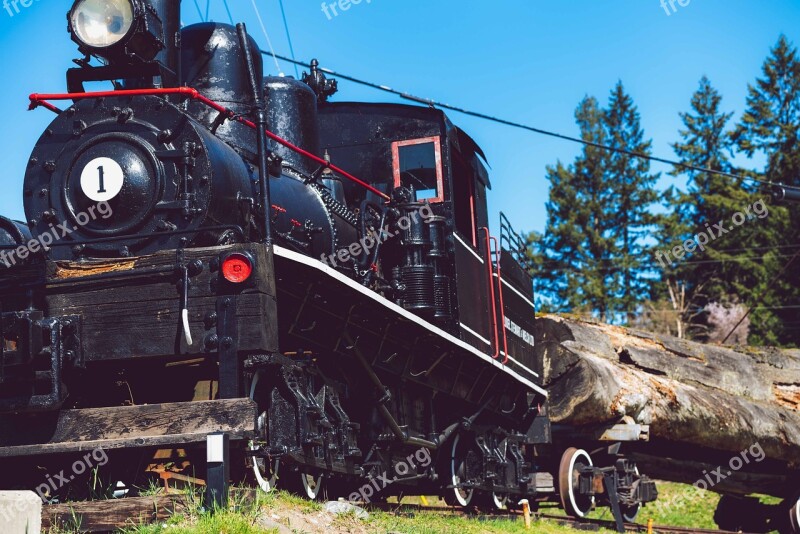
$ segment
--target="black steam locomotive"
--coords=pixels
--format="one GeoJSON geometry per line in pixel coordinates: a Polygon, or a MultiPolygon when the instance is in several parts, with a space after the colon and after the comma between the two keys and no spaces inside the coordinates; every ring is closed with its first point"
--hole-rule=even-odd
{"type": "Polygon", "coordinates": [[[558,498],[570,512],[581,517],[600,499],[612,505],[618,518],[633,518],[641,503],[655,499],[655,485],[618,454],[618,445],[576,434],[555,433],[547,415],[547,393],[541,383],[543,347],[535,346],[532,280],[523,263],[524,245],[503,216],[499,239],[490,234],[486,198],[491,185],[480,147],[439,110],[405,105],[328,102],[338,87],[313,64],[303,79],[263,76],[260,50],[243,28],[208,22],[180,29],[180,2],[167,0],[77,0],[68,15],[69,31],[84,57],[67,74],[68,94],[31,95],[31,105],[58,113],[32,151],[24,184],[25,223],[0,218],[0,350],[0,460],[65,456],[94,447],[129,454],[148,453],[150,468],[177,453],[187,460],[210,432],[227,431],[259,485],[267,491],[277,485],[300,490],[310,498],[349,496],[367,480],[386,472],[394,475],[381,497],[402,493],[442,494],[452,504],[498,508],[521,500],[558,498]],[[86,83],[111,82],[114,90],[86,93],[86,83]]]}

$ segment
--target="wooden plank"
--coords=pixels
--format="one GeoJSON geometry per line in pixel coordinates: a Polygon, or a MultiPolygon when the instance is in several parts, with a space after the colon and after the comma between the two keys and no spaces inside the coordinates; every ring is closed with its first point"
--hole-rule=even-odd
{"type": "MultiPolygon", "coordinates": [[[[76,518],[79,523],[81,532],[106,532],[139,525],[144,525],[165,520],[174,515],[190,512],[198,503],[188,498],[186,494],[180,495],[162,495],[98,501],[69,503],[44,506],[42,516],[42,531],[58,526],[68,526],[74,524],[76,518]]],[[[231,494],[235,496],[234,501],[239,503],[255,501],[256,490],[231,488],[231,494]]]]}
{"type": "Polygon", "coordinates": [[[191,506],[185,495],[160,495],[160,496],[128,498],[105,501],[70,503],[46,506],[43,508],[42,527],[43,531],[57,526],[66,527],[79,524],[81,532],[99,532],[114,531],[120,528],[137,526],[167,519],[173,515],[187,512],[191,506]]]}
{"type": "Polygon", "coordinates": [[[70,410],[61,411],[57,425],[49,439],[22,443],[16,441],[0,447],[0,458],[85,451],[100,448],[109,450],[124,448],[159,447],[203,442],[208,434],[218,432],[228,432],[233,439],[247,439],[255,430],[257,411],[255,403],[249,399],[224,400],[175,403],[153,405],[70,410]]]}

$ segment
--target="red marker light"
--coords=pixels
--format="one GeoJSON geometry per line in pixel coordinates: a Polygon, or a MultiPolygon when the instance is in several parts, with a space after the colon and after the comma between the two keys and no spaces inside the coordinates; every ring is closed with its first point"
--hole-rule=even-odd
{"type": "Polygon", "coordinates": [[[222,264],[222,273],[225,279],[232,283],[241,283],[246,281],[251,275],[253,270],[251,261],[246,255],[235,253],[227,257],[222,264]]]}

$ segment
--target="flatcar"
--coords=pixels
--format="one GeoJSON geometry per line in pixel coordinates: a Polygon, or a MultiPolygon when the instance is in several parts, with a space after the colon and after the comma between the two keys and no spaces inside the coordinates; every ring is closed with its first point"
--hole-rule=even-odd
{"type": "MultiPolygon", "coordinates": [[[[313,62],[303,79],[264,76],[260,50],[243,27],[209,22],[180,28],[180,2],[164,0],[77,0],[68,12],[68,31],[83,57],[66,73],[67,93],[31,95],[31,106],[58,114],[32,149],[24,181],[25,222],[0,219],[0,460],[13,465],[2,484],[36,487],[35,476],[21,468],[27,460],[59,462],[96,447],[120,457],[113,475],[132,492],[142,471],[195,466],[203,461],[196,453],[210,432],[228,432],[246,474],[266,492],[281,486],[312,498],[380,499],[399,494],[438,494],[454,505],[492,510],[520,502],[559,501],[571,514],[582,517],[596,504],[610,504],[618,520],[634,518],[641,504],[656,499],[656,486],[622,455],[616,439],[638,440],[642,429],[605,438],[555,430],[547,415],[548,397],[541,374],[543,350],[534,340],[535,310],[531,274],[524,261],[524,243],[503,216],[496,236],[490,230],[487,195],[491,185],[484,152],[439,109],[406,105],[330,101],[338,87],[313,62]],[[111,90],[88,92],[86,86],[100,82],[112,84],[111,90]]],[[[51,488],[45,497],[55,497],[65,488],[51,488]]]]}

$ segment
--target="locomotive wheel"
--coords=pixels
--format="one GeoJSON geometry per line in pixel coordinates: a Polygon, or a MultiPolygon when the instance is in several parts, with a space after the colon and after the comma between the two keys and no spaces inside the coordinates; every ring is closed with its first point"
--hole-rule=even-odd
{"type": "Polygon", "coordinates": [[[560,463],[558,476],[560,500],[563,508],[568,515],[578,518],[584,518],[593,509],[595,502],[595,498],[578,494],[578,481],[580,468],[594,465],[588,453],[584,449],[570,448],[563,453],[560,463]]]}
{"type": "Polygon", "coordinates": [[[503,494],[499,494],[495,492],[482,492],[477,495],[476,501],[480,509],[489,512],[494,512],[504,510],[507,508],[508,496],[503,494]]]}
{"type": "Polygon", "coordinates": [[[281,480],[282,488],[307,499],[314,501],[319,499],[323,496],[324,480],[322,475],[315,477],[302,472],[294,472],[284,476],[281,480]]]}
{"type": "MultiPolygon", "coordinates": [[[[252,469],[253,476],[260,489],[266,493],[269,493],[275,490],[277,486],[279,466],[279,460],[271,461],[263,457],[254,457],[252,469]]],[[[260,410],[264,407],[259,401],[257,388],[263,371],[258,370],[253,377],[251,382],[249,395],[250,399],[257,403],[260,410]]],[[[260,437],[266,438],[267,422],[268,413],[264,411],[259,414],[257,421],[257,430],[260,437]]],[[[249,450],[255,450],[256,444],[251,441],[249,445],[249,450]]]]}
{"type": "Polygon", "coordinates": [[[270,493],[276,489],[277,485],[278,477],[279,461],[270,462],[265,458],[256,456],[253,460],[253,476],[260,489],[266,493],[270,493]]]}
{"type": "MultiPolygon", "coordinates": [[[[729,531],[744,532],[768,532],[776,530],[775,518],[771,506],[762,504],[758,498],[726,494],[722,495],[713,516],[714,521],[720,529],[729,531]]],[[[800,532],[795,528],[791,527],[792,521],[796,521],[797,516],[795,510],[782,506],[783,513],[790,512],[788,519],[785,515],[783,520],[778,522],[784,527],[777,529],[784,533],[788,525],[788,532],[800,532]]]]}
{"type": "MultiPolygon", "coordinates": [[[[460,435],[458,435],[454,438],[449,465],[449,485],[457,486],[464,480],[466,480],[466,457],[467,447],[459,447],[460,435]]],[[[445,489],[444,499],[447,504],[453,506],[470,507],[474,496],[474,490],[455,487],[445,489]]]]}

